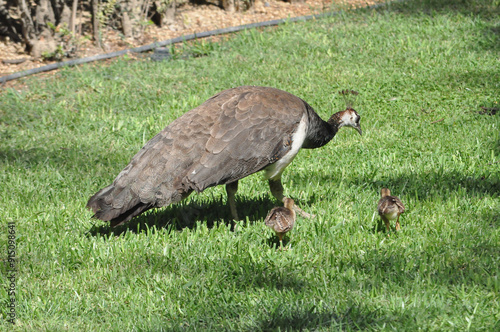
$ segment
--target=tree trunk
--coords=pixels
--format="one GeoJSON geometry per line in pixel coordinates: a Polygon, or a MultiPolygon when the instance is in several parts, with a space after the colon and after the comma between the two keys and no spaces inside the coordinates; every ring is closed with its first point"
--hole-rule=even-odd
{"type": "Polygon", "coordinates": [[[176,0],[173,0],[167,7],[165,14],[165,23],[171,25],[169,24],[173,24],[175,21],[176,4],[176,0]]]}
{"type": "Polygon", "coordinates": [[[122,16],[123,34],[128,38],[133,38],[141,36],[141,25],[140,27],[141,20],[146,20],[142,15],[144,3],[147,1],[141,0],[125,0],[122,4],[122,16]]]}
{"type": "Polygon", "coordinates": [[[229,12],[235,12],[235,0],[221,0],[221,4],[223,9],[229,12]]]}
{"type": "MultiPolygon", "coordinates": [[[[148,12],[153,9],[152,1],[157,1],[163,4],[162,15],[166,14],[167,23],[173,22],[175,11],[175,0],[107,0],[103,2],[98,0],[0,0],[0,35],[9,36],[12,40],[24,43],[28,52],[35,58],[42,57],[59,58],[70,55],[72,50],[76,50],[75,45],[79,33],[76,28],[79,3],[81,8],[86,8],[91,4],[91,15],[93,35],[97,45],[101,47],[101,30],[103,25],[121,28],[126,38],[136,38],[142,36],[143,28],[147,24],[148,12]]],[[[80,18],[85,16],[81,13],[80,18]]]]}
{"type": "Polygon", "coordinates": [[[78,4],[78,0],[73,0],[71,16],[70,24],[69,28],[73,35],[75,34],[76,16],[78,4]]]}
{"type": "Polygon", "coordinates": [[[153,5],[150,9],[152,12],[151,20],[158,26],[161,27],[165,24],[169,25],[175,23],[175,16],[177,0],[159,0],[157,1],[153,1],[153,5]]]}
{"type": "Polygon", "coordinates": [[[4,24],[0,24],[0,35],[7,36],[14,42],[22,42],[22,26],[19,21],[12,19],[10,15],[9,10],[12,5],[12,1],[8,2],[4,0],[0,0],[0,22],[4,22],[4,24]]]}
{"type": "Polygon", "coordinates": [[[101,46],[101,38],[100,23],[98,18],[99,0],[91,0],[92,14],[93,37],[96,44],[100,49],[101,46]]]}
{"type": "Polygon", "coordinates": [[[124,35],[124,36],[128,38],[132,36],[132,24],[131,22],[127,11],[124,11],[122,14],[122,31],[124,35]]]}
{"type": "Polygon", "coordinates": [[[234,12],[236,11],[241,12],[249,9],[254,5],[255,1],[256,0],[220,0],[220,4],[223,9],[229,12],[234,12]]]}

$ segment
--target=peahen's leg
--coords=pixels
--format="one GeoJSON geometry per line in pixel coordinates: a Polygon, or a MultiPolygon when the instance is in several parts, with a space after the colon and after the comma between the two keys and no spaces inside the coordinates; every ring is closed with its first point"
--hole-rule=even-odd
{"type": "MultiPolygon", "coordinates": [[[[281,182],[281,178],[276,178],[278,179],[269,179],[268,181],[271,193],[278,201],[283,202],[284,198],[285,198],[283,194],[284,190],[281,182]]],[[[306,212],[301,209],[295,204],[294,206],[294,210],[303,217],[306,218],[310,218],[315,216],[306,212]]]]}
{"type": "Polygon", "coordinates": [[[284,190],[283,186],[282,185],[280,177],[279,179],[273,180],[268,180],[270,190],[272,194],[278,201],[283,202],[284,196],[283,194],[284,190]]]}
{"type": "Polygon", "coordinates": [[[232,216],[234,220],[239,220],[239,219],[236,207],[235,195],[238,189],[238,181],[237,181],[230,183],[226,184],[226,190],[228,197],[228,202],[232,216]]]}

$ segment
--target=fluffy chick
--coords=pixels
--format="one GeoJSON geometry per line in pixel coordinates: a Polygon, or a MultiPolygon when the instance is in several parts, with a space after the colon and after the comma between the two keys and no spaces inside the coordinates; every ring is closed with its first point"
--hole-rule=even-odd
{"type": "Polygon", "coordinates": [[[294,200],[290,198],[284,198],[284,207],[276,207],[271,210],[268,214],[265,220],[265,224],[269,227],[275,232],[279,239],[280,243],[280,250],[282,250],[282,239],[285,234],[292,229],[295,223],[296,218],[296,214],[294,210],[294,200]]]}
{"type": "Polygon", "coordinates": [[[381,198],[378,203],[378,212],[385,224],[388,232],[390,229],[390,221],[396,219],[396,231],[400,231],[400,226],[399,219],[400,215],[405,212],[405,208],[403,204],[400,199],[396,196],[391,196],[390,190],[384,187],[381,191],[381,198]]]}

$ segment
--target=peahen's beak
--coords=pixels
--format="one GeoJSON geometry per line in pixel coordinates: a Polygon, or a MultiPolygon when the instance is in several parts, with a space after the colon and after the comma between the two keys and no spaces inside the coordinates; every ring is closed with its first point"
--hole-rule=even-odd
{"type": "Polygon", "coordinates": [[[360,124],[359,124],[355,127],[354,127],[358,132],[361,136],[362,134],[362,130],[360,124]]]}

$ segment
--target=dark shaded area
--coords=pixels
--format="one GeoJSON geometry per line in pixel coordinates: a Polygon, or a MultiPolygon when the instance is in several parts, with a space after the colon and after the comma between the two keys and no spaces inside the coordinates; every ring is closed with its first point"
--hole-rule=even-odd
{"type": "MultiPolygon", "coordinates": [[[[233,289],[240,293],[248,292],[255,295],[254,289],[283,291],[283,296],[289,292],[307,296],[308,288],[307,281],[291,266],[275,266],[271,261],[263,260],[256,263],[245,257],[233,260],[229,259],[217,261],[207,260],[206,266],[200,266],[198,272],[199,280],[195,277],[192,284],[203,283],[204,269],[217,270],[217,275],[223,276],[222,282],[210,283],[215,289],[197,312],[196,318],[191,316],[191,320],[176,323],[176,328],[169,327],[168,330],[190,330],[194,329],[211,330],[215,328],[222,330],[221,322],[233,322],[239,320],[246,309],[244,305],[230,297],[228,299],[227,288],[233,289]]],[[[351,304],[347,310],[337,308],[322,302],[320,307],[308,300],[302,300],[295,302],[280,301],[279,297],[275,300],[281,303],[274,308],[273,303],[261,302],[258,318],[254,321],[248,321],[243,331],[256,331],[300,330],[323,327],[332,327],[350,329],[359,329],[381,321],[392,320],[384,313],[377,312],[351,304]],[[272,311],[267,308],[272,307],[272,311]]],[[[151,265],[156,265],[158,272],[165,271],[161,268],[167,266],[172,269],[171,264],[166,257],[158,256],[151,259],[151,265]]],[[[246,251],[241,255],[248,255],[246,251]]],[[[257,297],[255,301],[261,301],[257,297]]]]}
{"type": "Polygon", "coordinates": [[[292,304],[283,304],[279,306],[272,311],[267,313],[267,318],[258,322],[256,326],[249,327],[246,331],[285,331],[292,330],[299,331],[313,329],[324,328],[328,327],[340,330],[360,328],[372,323],[375,317],[366,317],[366,322],[359,326],[352,318],[352,307],[340,314],[333,308],[329,308],[321,310],[314,305],[305,305],[301,303],[296,303],[292,304]]]}
{"type": "Polygon", "coordinates": [[[48,166],[46,172],[50,172],[50,168],[59,171],[62,176],[61,181],[66,188],[66,181],[70,181],[64,176],[66,171],[70,172],[72,178],[93,179],[98,183],[112,172],[119,165],[126,165],[126,161],[118,153],[103,153],[99,156],[91,152],[96,148],[86,144],[77,148],[61,146],[57,146],[57,143],[49,142],[46,147],[40,147],[25,149],[16,149],[0,148],[0,165],[4,165],[8,164],[20,171],[44,166],[48,166]]]}
{"type": "MultiPolygon", "coordinates": [[[[257,331],[296,331],[311,330],[315,331],[322,328],[329,328],[328,331],[377,330],[382,328],[393,321],[400,319],[400,317],[395,317],[391,314],[372,310],[367,308],[363,305],[357,305],[353,304],[346,310],[339,311],[338,309],[330,306],[320,309],[313,304],[294,303],[289,305],[283,304],[268,314],[268,317],[258,323],[257,331]]],[[[246,330],[249,331],[255,331],[255,326],[246,330]]]]}
{"type": "MultiPolygon", "coordinates": [[[[381,187],[389,187],[399,193],[403,191],[403,195],[399,197],[404,201],[404,195],[416,197],[420,200],[430,200],[435,197],[438,197],[444,201],[446,201],[450,193],[460,191],[465,191],[468,196],[478,200],[483,200],[484,196],[499,197],[500,193],[500,179],[494,175],[479,175],[475,174],[467,175],[455,171],[449,172],[445,171],[441,168],[431,172],[418,174],[410,174],[381,181],[374,181],[368,178],[353,178],[349,181],[354,185],[367,187],[377,192],[381,187]]],[[[491,227],[500,227],[500,205],[496,209],[492,209],[489,214],[478,216],[478,220],[483,227],[487,229],[491,227]]],[[[373,231],[380,229],[380,225],[376,225],[373,231]]],[[[409,206],[407,210],[411,210],[411,206],[409,206]]],[[[404,213],[401,218],[404,220],[404,213]]]]}
{"type": "Polygon", "coordinates": [[[468,195],[479,198],[488,195],[496,198],[500,193],[500,179],[494,176],[480,175],[475,174],[467,175],[454,171],[445,171],[442,167],[430,172],[415,174],[409,174],[381,181],[375,181],[369,178],[354,178],[350,179],[350,183],[359,186],[369,187],[376,191],[385,186],[394,188],[394,193],[399,192],[404,189],[404,195],[412,195],[424,200],[440,195],[446,201],[447,193],[461,190],[465,190],[468,195]]]}
{"type": "Polygon", "coordinates": [[[500,7],[496,5],[494,0],[404,0],[402,1],[395,1],[392,3],[388,3],[389,9],[398,12],[408,14],[418,14],[422,13],[431,15],[437,12],[453,12],[460,13],[466,16],[473,14],[476,15],[480,14],[482,17],[495,18],[500,14],[500,7]]]}
{"type": "MultiPolygon", "coordinates": [[[[383,233],[387,233],[389,237],[395,230],[394,222],[392,225],[391,223],[391,231],[389,232],[388,233],[385,225],[383,221],[379,215],[378,214],[375,218],[375,224],[371,229],[373,233],[377,233],[378,232],[383,233]]],[[[404,216],[404,213],[401,218],[402,220],[404,216]]]]}
{"type": "MultiPolygon", "coordinates": [[[[319,313],[315,312],[316,306],[303,307],[296,303],[296,308],[291,308],[285,305],[280,306],[271,312],[270,312],[268,318],[259,322],[257,329],[263,331],[272,331],[289,330],[292,328],[299,331],[306,329],[325,327],[337,327],[335,328],[348,327],[353,328],[351,320],[349,316],[349,311],[343,315],[339,315],[333,311],[328,311],[319,313]]],[[[251,332],[253,327],[246,330],[251,332]]]]}
{"type": "Polygon", "coordinates": [[[489,115],[491,116],[497,114],[497,113],[500,109],[500,108],[496,107],[483,107],[485,106],[481,107],[482,111],[477,112],[482,115],[489,115]]]}
{"type": "MultiPolygon", "coordinates": [[[[93,236],[104,235],[113,235],[118,236],[128,231],[136,233],[148,230],[153,228],[175,230],[179,231],[185,228],[194,229],[198,221],[204,221],[209,229],[216,225],[221,224],[230,225],[233,230],[234,225],[229,208],[225,199],[221,196],[211,201],[201,203],[194,200],[188,200],[175,204],[169,206],[163,209],[153,209],[133,219],[129,222],[113,228],[108,223],[101,225],[106,222],[96,221],[96,224],[89,230],[89,234],[93,236]]],[[[243,216],[249,220],[260,220],[265,218],[269,210],[276,206],[277,202],[267,196],[251,199],[242,198],[240,195],[237,199],[237,207],[241,217],[243,216]]]]}
{"type": "MultiPolygon", "coordinates": [[[[449,242],[428,244],[420,250],[413,250],[409,252],[403,249],[400,253],[383,249],[368,250],[364,256],[351,257],[350,262],[341,262],[341,268],[353,268],[359,274],[368,276],[377,275],[382,275],[387,282],[404,288],[417,283],[427,283],[445,287],[467,285],[484,288],[494,292],[496,279],[498,275],[498,266],[500,250],[498,246],[481,239],[467,239],[468,235],[462,234],[460,239],[449,242]],[[474,245],[466,246],[462,243],[474,243],[474,245]]],[[[369,279],[364,283],[363,288],[377,287],[369,283],[369,279]]]]}
{"type": "Polygon", "coordinates": [[[197,5],[214,6],[216,6],[222,8],[221,3],[221,1],[215,0],[191,0],[190,2],[197,5]]]}
{"type": "MultiPolygon", "coordinates": [[[[74,159],[73,160],[74,155],[80,155],[85,152],[81,150],[70,149],[63,147],[59,147],[59,149],[53,149],[49,150],[42,147],[36,147],[38,148],[22,149],[6,149],[0,150],[0,164],[6,162],[18,164],[20,167],[29,168],[48,162],[58,168],[63,168],[66,166],[73,167],[74,159]]],[[[81,156],[77,159],[83,159],[81,156]]]]}
{"type": "MultiPolygon", "coordinates": [[[[445,200],[451,192],[465,191],[467,195],[481,199],[485,196],[498,197],[500,193],[500,179],[494,175],[463,174],[456,171],[447,171],[442,167],[429,172],[416,174],[409,174],[398,177],[375,181],[371,178],[361,177],[354,177],[346,180],[348,184],[361,187],[367,187],[377,193],[382,187],[389,187],[395,193],[403,193],[401,197],[403,201],[405,195],[416,197],[420,200],[427,200],[437,196],[445,200]]],[[[193,199],[169,206],[164,209],[155,209],[135,218],[126,224],[113,228],[108,225],[102,225],[101,221],[96,221],[96,225],[88,232],[92,235],[120,235],[127,231],[138,232],[155,227],[159,229],[164,228],[175,230],[181,230],[185,228],[195,228],[197,221],[206,221],[207,227],[211,228],[215,225],[222,223],[229,225],[233,225],[231,214],[224,196],[220,196],[209,202],[199,202],[193,199]]],[[[269,194],[265,196],[251,199],[244,198],[244,193],[240,193],[237,202],[239,213],[249,220],[263,220],[271,209],[279,204],[269,194]]],[[[484,227],[500,227],[500,211],[492,209],[491,214],[478,217],[483,221],[484,227]]],[[[315,203],[317,199],[314,195],[298,203],[306,211],[308,206],[315,203]]],[[[266,242],[271,247],[280,245],[276,236],[270,236],[266,242]]],[[[377,217],[377,224],[372,231],[384,231],[385,227],[377,217]]],[[[323,176],[319,183],[329,183],[331,178],[323,176]]],[[[289,243],[290,238],[286,236],[283,242],[284,247],[289,243]]],[[[497,155],[500,150],[500,144],[497,143],[497,155]]]]}
{"type": "MultiPolygon", "coordinates": [[[[348,308],[341,311],[334,307],[323,304],[321,308],[309,302],[305,303],[301,301],[300,302],[288,303],[284,302],[271,311],[269,311],[262,305],[260,318],[255,321],[248,322],[246,327],[240,329],[240,331],[313,331],[325,329],[335,331],[352,330],[377,329],[401,318],[385,312],[375,311],[367,308],[363,305],[358,306],[353,304],[348,308]]],[[[185,322],[187,327],[168,328],[169,331],[189,331],[194,329],[207,330],[230,330],[222,327],[219,322],[237,321],[241,316],[234,312],[241,312],[242,308],[238,304],[232,303],[228,303],[223,306],[219,306],[219,312],[209,312],[198,317],[197,321],[185,322]]]]}
{"type": "MultiPolygon", "coordinates": [[[[458,69],[448,70],[442,70],[439,74],[448,82],[449,86],[460,90],[464,85],[481,86],[491,86],[500,80],[500,73],[494,68],[490,68],[487,70],[470,69],[466,71],[458,69]]],[[[415,83],[422,90],[422,94],[425,94],[425,91],[431,91],[435,90],[434,82],[430,81],[425,78],[416,78],[415,83]]],[[[478,51],[483,53],[483,50],[478,51]]],[[[475,45],[470,47],[476,47],[475,45]]],[[[500,39],[498,41],[500,44],[500,39]]]]}
{"type": "Polygon", "coordinates": [[[16,11],[18,5],[15,0],[7,0],[2,2],[0,9],[0,36],[8,37],[14,42],[18,43],[22,42],[22,26],[19,18],[14,19],[11,17],[11,13],[16,11]]]}
{"type": "MultiPolygon", "coordinates": [[[[298,292],[303,291],[306,283],[294,269],[280,268],[273,266],[266,260],[260,261],[256,263],[249,259],[234,261],[230,259],[215,263],[223,269],[221,275],[225,275],[225,280],[232,284],[235,288],[240,290],[260,288],[264,289],[291,290],[298,292]]],[[[244,255],[248,255],[245,251],[244,255]]],[[[281,253],[277,253],[279,256],[281,253]]]]}
{"type": "MultiPolygon", "coordinates": [[[[280,244],[279,239],[273,232],[272,235],[267,238],[265,242],[266,244],[267,245],[272,248],[276,248],[276,250],[280,250],[280,244]]],[[[287,233],[283,238],[282,240],[283,250],[288,250],[288,247],[287,247],[291,239],[289,234],[287,233]]]]}
{"type": "Polygon", "coordinates": [[[384,11],[388,10],[407,15],[419,15],[423,14],[431,16],[444,13],[459,13],[467,17],[473,15],[477,15],[484,19],[491,20],[491,25],[485,27],[481,33],[482,37],[477,39],[477,44],[470,46],[485,50],[500,50],[500,26],[497,19],[500,15],[500,6],[493,0],[405,0],[397,1],[387,3],[387,6],[383,6],[377,9],[384,11]]]}

